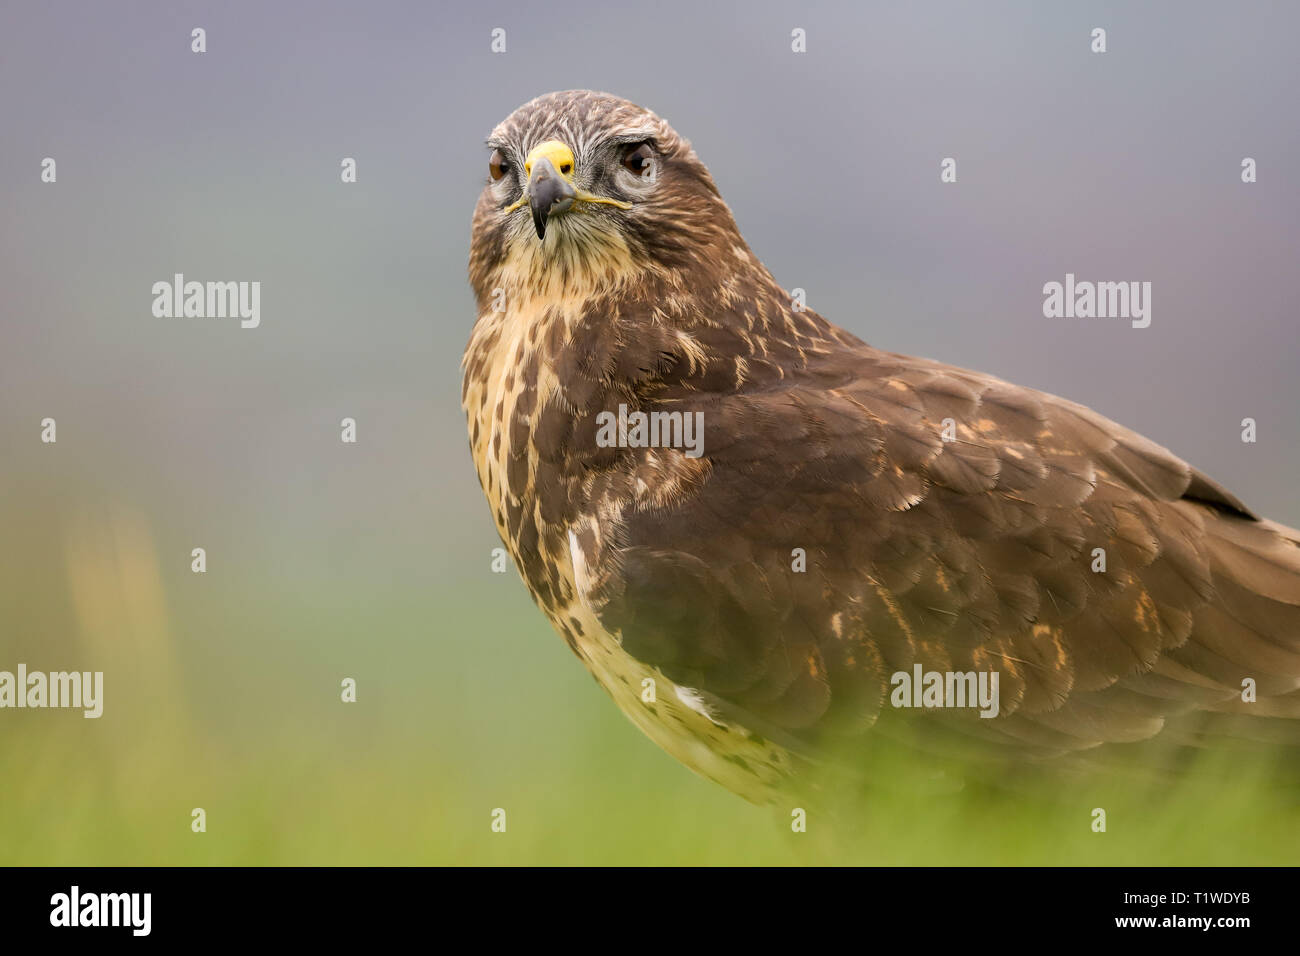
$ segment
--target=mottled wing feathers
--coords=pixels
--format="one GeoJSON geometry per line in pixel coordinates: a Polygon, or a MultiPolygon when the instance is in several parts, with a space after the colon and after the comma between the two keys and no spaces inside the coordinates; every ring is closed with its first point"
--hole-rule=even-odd
{"type": "MultiPolygon", "coordinates": [[[[982,375],[841,340],[810,348],[799,364],[750,358],[746,386],[715,392],[672,360],[631,391],[645,407],[704,412],[706,474],[668,501],[622,511],[617,540],[589,541],[588,564],[602,569],[586,598],[628,653],[765,727],[779,729],[815,752],[818,742],[861,732],[889,715],[889,675],[919,663],[926,670],[1000,672],[1001,715],[995,720],[933,711],[925,716],[1022,751],[1045,755],[1152,737],[1174,716],[1193,709],[1234,708],[1246,676],[1290,715],[1300,678],[1300,549],[1179,458],[1084,407],[982,375]]],[[[647,455],[669,460],[683,452],[657,448],[647,455]]]]}

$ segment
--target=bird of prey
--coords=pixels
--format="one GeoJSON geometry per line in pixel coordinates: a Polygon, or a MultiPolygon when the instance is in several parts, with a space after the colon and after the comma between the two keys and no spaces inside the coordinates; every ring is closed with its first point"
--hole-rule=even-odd
{"type": "Polygon", "coordinates": [[[613,95],[571,90],[542,96],[520,107],[489,134],[489,174],[474,212],[469,272],[479,311],[463,361],[462,398],[476,470],[497,528],[536,604],[633,723],[688,767],[757,803],[776,801],[822,763],[870,775],[868,751],[877,736],[940,755],[969,750],[1015,765],[1068,759],[1163,739],[1178,751],[1232,738],[1300,742],[1300,533],[1256,516],[1229,492],[1164,448],[1079,404],[966,369],[876,349],[792,300],[749,249],[708,171],[687,142],[656,114],[613,95]],[[996,716],[959,703],[966,675],[998,675],[996,716]]]}

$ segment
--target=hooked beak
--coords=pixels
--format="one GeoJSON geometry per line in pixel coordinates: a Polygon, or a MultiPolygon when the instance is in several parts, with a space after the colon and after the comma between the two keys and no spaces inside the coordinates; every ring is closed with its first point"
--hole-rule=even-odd
{"type": "Polygon", "coordinates": [[[631,203],[609,197],[604,197],[589,193],[573,185],[575,158],[570,148],[557,140],[549,140],[533,148],[528,155],[523,168],[528,180],[526,189],[521,197],[505,209],[505,213],[512,213],[527,203],[531,210],[534,226],[540,241],[544,239],[548,220],[569,211],[577,201],[594,205],[604,204],[622,209],[631,209],[631,203]]]}
{"type": "Polygon", "coordinates": [[[544,156],[539,156],[532,160],[527,192],[534,225],[539,239],[544,239],[547,224],[550,217],[562,214],[570,209],[576,196],[576,190],[555,168],[550,159],[544,156]]]}

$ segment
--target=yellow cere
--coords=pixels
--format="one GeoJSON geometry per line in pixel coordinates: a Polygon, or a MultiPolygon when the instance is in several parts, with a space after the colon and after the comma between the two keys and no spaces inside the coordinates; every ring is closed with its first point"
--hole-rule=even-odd
{"type": "Polygon", "coordinates": [[[574,170],[574,157],[570,148],[559,141],[551,140],[542,143],[532,149],[527,157],[524,166],[525,174],[530,176],[532,167],[535,161],[541,157],[550,160],[551,164],[562,176],[571,181],[574,170]]]}
{"type": "MultiPolygon", "coordinates": [[[[567,145],[555,140],[549,140],[538,145],[529,152],[524,164],[524,174],[530,178],[533,165],[540,158],[548,159],[555,170],[572,184],[576,163],[572,151],[567,145]]],[[[575,187],[575,198],[583,202],[607,204],[626,209],[631,207],[631,203],[595,195],[575,187]]],[[[508,207],[505,212],[511,212],[527,204],[527,190],[519,199],[508,207]]]]}

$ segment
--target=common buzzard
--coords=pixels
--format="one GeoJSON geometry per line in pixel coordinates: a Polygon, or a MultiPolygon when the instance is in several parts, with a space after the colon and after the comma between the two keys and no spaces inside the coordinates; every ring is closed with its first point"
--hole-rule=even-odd
{"type": "Polygon", "coordinates": [[[463,401],[477,473],[499,531],[536,603],[630,719],[682,763],[754,801],[770,801],[813,764],[865,753],[877,735],[949,755],[964,747],[1013,764],[1057,761],[1157,738],[1182,748],[1230,735],[1300,741],[1300,533],[1256,516],[1230,493],[1165,449],[1081,405],[970,370],[875,349],[792,300],[748,248],[709,173],[687,142],[654,113],[608,94],[575,90],[545,95],[519,108],[490,134],[489,176],[474,213],[469,273],[479,312],[463,361],[463,401]],[[968,675],[997,676],[997,716],[951,703],[968,675]]]}

